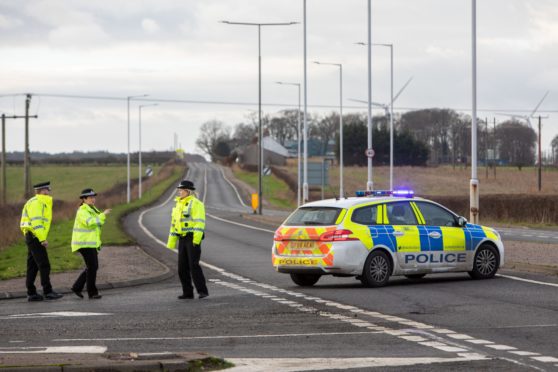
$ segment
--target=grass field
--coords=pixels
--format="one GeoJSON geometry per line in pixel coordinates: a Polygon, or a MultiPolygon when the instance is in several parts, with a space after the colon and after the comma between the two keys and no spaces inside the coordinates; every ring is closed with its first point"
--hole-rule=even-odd
{"type": "MultiPolygon", "coordinates": [[[[467,168],[447,166],[437,167],[394,167],[394,188],[409,188],[414,190],[417,195],[435,195],[454,196],[469,195],[469,183],[471,176],[471,169],[467,168]]],[[[509,167],[497,167],[495,177],[493,169],[489,169],[487,178],[485,167],[478,167],[478,173],[481,194],[529,194],[558,195],[558,170],[554,168],[543,169],[542,178],[542,189],[539,193],[537,186],[537,169],[533,167],[523,168],[520,172],[517,168],[509,167]]],[[[367,167],[344,167],[344,190],[347,195],[354,196],[354,191],[365,189],[367,180],[367,167]]],[[[373,174],[374,190],[389,189],[389,167],[373,167],[373,174]]],[[[339,186],[339,168],[335,166],[330,169],[329,185],[326,189],[326,197],[330,197],[338,194],[339,186]]],[[[296,162],[289,162],[287,166],[282,168],[288,171],[296,179],[296,162]]]]}
{"type": "MultiPolygon", "coordinates": [[[[32,184],[48,180],[50,180],[53,190],[53,197],[63,200],[76,200],[76,197],[83,188],[90,187],[99,192],[101,192],[108,189],[117,183],[126,182],[126,165],[115,164],[113,165],[87,165],[79,166],[57,165],[32,165],[30,171],[32,184]]],[[[8,166],[6,170],[7,196],[7,201],[10,203],[24,200],[23,195],[23,166],[8,166]]],[[[132,178],[137,178],[138,172],[138,164],[132,164],[131,169],[132,178]]],[[[154,173],[161,167],[157,165],[153,167],[154,173]]]]}
{"type": "MultiPolygon", "coordinates": [[[[121,217],[142,206],[153,202],[166,190],[180,179],[185,168],[181,165],[173,165],[171,169],[163,169],[160,173],[156,171],[151,182],[152,186],[145,191],[141,200],[135,200],[129,204],[123,204],[111,205],[113,209],[111,214],[107,217],[107,222],[103,228],[102,237],[103,245],[121,245],[133,243],[130,237],[125,234],[121,226],[121,217]]],[[[48,252],[53,273],[76,269],[84,266],[81,256],[71,253],[70,243],[73,225],[73,218],[67,218],[55,222],[51,228],[48,239],[49,243],[48,252]]],[[[0,251],[0,280],[8,279],[25,275],[27,249],[22,238],[19,241],[0,251]]],[[[105,186],[107,190],[112,186],[116,183],[109,184],[109,179],[104,172],[111,174],[113,170],[111,167],[102,167],[95,167],[95,172],[102,179],[106,180],[105,186]]],[[[80,178],[79,167],[73,167],[72,171],[76,179],[80,178]]],[[[98,196],[99,205],[106,206],[107,200],[103,200],[103,195],[98,196]]],[[[114,200],[122,200],[122,195],[108,197],[114,200]]],[[[82,167],[82,172],[90,172],[89,167],[82,167]]],[[[63,172],[62,166],[58,171],[63,172]]],[[[72,192],[71,199],[75,198],[72,192]]],[[[74,209],[77,209],[77,201],[74,209]]]]}

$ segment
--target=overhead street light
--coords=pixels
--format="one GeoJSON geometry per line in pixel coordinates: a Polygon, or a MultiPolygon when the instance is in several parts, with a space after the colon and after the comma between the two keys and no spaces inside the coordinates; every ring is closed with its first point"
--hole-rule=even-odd
{"type": "Polygon", "coordinates": [[[329,63],[317,61],[314,61],[315,64],[322,65],[326,65],[335,66],[339,67],[339,85],[340,89],[339,93],[340,97],[340,117],[339,124],[340,140],[339,138],[340,154],[339,166],[340,168],[340,179],[339,196],[340,198],[344,197],[343,180],[343,165],[344,167],[343,156],[344,151],[343,144],[343,119],[342,86],[342,64],[338,63],[329,63]]]}
{"type": "Polygon", "coordinates": [[[301,206],[301,83],[294,83],[284,82],[278,81],[277,84],[282,85],[287,85],[296,86],[298,89],[298,96],[297,129],[297,160],[298,158],[297,165],[297,206],[301,206]]]}
{"type": "Polygon", "coordinates": [[[127,101],[127,203],[129,204],[131,200],[131,189],[130,166],[130,100],[136,98],[147,97],[149,94],[144,94],[142,95],[130,96],[126,97],[127,101]]]}
{"type": "Polygon", "coordinates": [[[259,148],[258,155],[258,213],[262,215],[262,184],[263,162],[262,126],[261,107],[261,27],[266,26],[287,26],[296,24],[299,22],[270,23],[239,22],[233,22],[225,20],[221,21],[221,23],[230,25],[251,26],[256,26],[258,30],[258,144],[259,148]]]}
{"type": "Polygon", "coordinates": [[[470,191],[470,219],[473,224],[479,224],[479,182],[477,172],[477,65],[476,42],[476,0],[471,0],[472,20],[471,27],[472,47],[471,51],[472,63],[472,114],[471,137],[471,168],[470,191]]]}
{"type": "Polygon", "coordinates": [[[139,141],[138,160],[139,164],[138,169],[139,180],[138,189],[138,198],[141,199],[142,195],[142,120],[141,118],[142,108],[147,107],[153,106],[157,106],[160,104],[156,103],[152,103],[154,104],[139,105],[138,109],[139,128],[139,141]]]}

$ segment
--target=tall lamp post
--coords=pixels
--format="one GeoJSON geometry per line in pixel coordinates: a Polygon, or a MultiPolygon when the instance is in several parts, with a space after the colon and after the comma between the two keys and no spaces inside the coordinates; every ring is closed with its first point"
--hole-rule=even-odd
{"type": "Polygon", "coordinates": [[[138,198],[141,199],[142,195],[142,122],[141,118],[142,108],[147,107],[154,106],[158,106],[158,103],[153,103],[155,104],[139,105],[138,109],[139,127],[139,141],[138,160],[139,164],[138,169],[139,180],[138,189],[138,198]]]}
{"type": "Polygon", "coordinates": [[[471,26],[472,46],[471,54],[472,58],[472,104],[471,147],[471,168],[470,191],[470,219],[472,223],[477,224],[479,223],[479,182],[477,172],[477,69],[476,46],[476,0],[471,0],[472,10],[472,22],[471,26]]]}
{"type": "Polygon", "coordinates": [[[136,98],[145,97],[149,95],[145,94],[144,95],[130,96],[127,97],[127,153],[127,203],[130,203],[131,199],[131,187],[130,164],[130,100],[136,98]]]}
{"type": "Polygon", "coordinates": [[[340,89],[339,93],[340,97],[340,115],[339,126],[340,138],[339,142],[340,150],[340,158],[339,162],[340,170],[340,177],[339,196],[341,199],[344,195],[343,180],[343,155],[344,151],[343,146],[343,116],[342,91],[343,93],[342,84],[342,64],[338,63],[327,63],[316,61],[314,61],[315,64],[324,65],[330,65],[339,67],[339,83],[340,89]]]}
{"type": "Polygon", "coordinates": [[[251,26],[256,26],[258,30],[258,123],[258,144],[259,148],[258,161],[258,213],[262,215],[262,184],[263,162],[262,128],[261,107],[261,26],[287,26],[296,24],[299,22],[271,23],[236,22],[233,22],[224,20],[220,22],[222,23],[230,25],[251,26]]]}
{"type": "MultiPolygon", "coordinates": [[[[394,155],[394,139],[393,116],[393,110],[394,96],[393,91],[394,83],[393,54],[393,44],[389,43],[372,43],[371,46],[384,46],[390,48],[390,190],[393,190],[393,177],[394,155]]],[[[367,43],[359,42],[358,45],[362,45],[367,46],[367,43]]]]}
{"type": "Polygon", "coordinates": [[[287,85],[296,86],[298,89],[298,96],[297,129],[297,155],[298,163],[297,161],[298,167],[297,165],[298,170],[297,179],[297,205],[300,206],[301,204],[301,83],[294,83],[284,82],[278,81],[277,84],[283,85],[287,85]]]}

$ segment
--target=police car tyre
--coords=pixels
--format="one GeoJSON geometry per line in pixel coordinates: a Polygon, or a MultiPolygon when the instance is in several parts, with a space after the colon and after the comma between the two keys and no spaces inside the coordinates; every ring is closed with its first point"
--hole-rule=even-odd
{"type": "Polygon", "coordinates": [[[475,255],[473,266],[473,270],[468,272],[470,276],[474,279],[488,279],[494,277],[499,267],[499,256],[497,250],[493,246],[486,244],[482,244],[478,249],[475,255]]]}
{"type": "Polygon", "coordinates": [[[361,281],[365,287],[381,287],[386,285],[392,272],[392,264],[386,253],[380,250],[376,250],[369,254],[365,262],[361,281]]]}
{"type": "Polygon", "coordinates": [[[317,283],[321,276],[322,275],[316,274],[309,274],[291,273],[290,275],[293,282],[298,285],[303,287],[307,287],[312,286],[317,283]]]}
{"type": "Polygon", "coordinates": [[[405,275],[406,278],[414,280],[420,279],[424,277],[425,277],[426,274],[424,273],[422,274],[409,274],[405,275]]]}

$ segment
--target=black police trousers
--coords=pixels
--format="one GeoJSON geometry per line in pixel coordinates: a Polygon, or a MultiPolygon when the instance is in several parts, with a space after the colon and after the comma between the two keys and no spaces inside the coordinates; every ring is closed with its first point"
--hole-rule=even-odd
{"type": "Polygon", "coordinates": [[[201,267],[199,263],[201,255],[201,245],[194,245],[192,234],[188,234],[184,237],[180,237],[178,244],[178,272],[182,287],[184,296],[193,296],[192,279],[198,294],[208,294],[208,290],[206,285],[206,281],[201,267]]]}
{"type": "Polygon", "coordinates": [[[87,285],[87,292],[89,297],[94,296],[98,294],[98,290],[96,286],[96,279],[98,267],[98,250],[95,248],[82,248],[77,251],[83,256],[86,267],[79,276],[76,280],[71,289],[78,292],[82,291],[85,285],[87,285]]]}
{"type": "Polygon", "coordinates": [[[47,250],[33,234],[28,231],[25,235],[25,241],[28,248],[26,281],[27,293],[30,296],[38,293],[34,284],[38,272],[40,272],[41,285],[43,289],[43,293],[46,294],[52,292],[52,286],[50,280],[50,272],[51,268],[48,256],[47,250]]]}

